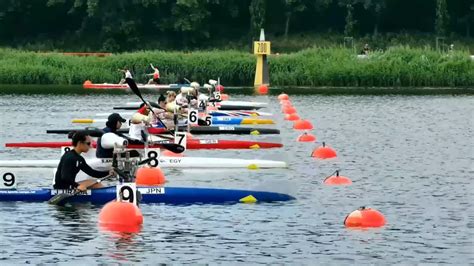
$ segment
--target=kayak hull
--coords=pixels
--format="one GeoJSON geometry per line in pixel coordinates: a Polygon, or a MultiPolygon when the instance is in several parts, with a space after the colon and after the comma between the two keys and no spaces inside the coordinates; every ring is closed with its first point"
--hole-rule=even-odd
{"type": "MultiPolygon", "coordinates": [[[[83,86],[84,89],[122,89],[122,90],[126,89],[130,89],[128,85],[129,84],[123,84],[103,83],[99,84],[89,83],[84,83],[83,86]]],[[[181,89],[179,88],[190,86],[187,84],[137,84],[138,89],[152,89],[156,90],[165,89],[181,89]]]]}
{"type": "MultiPolygon", "coordinates": [[[[268,160],[244,159],[224,158],[198,157],[172,157],[162,156],[158,159],[160,168],[190,168],[194,169],[199,168],[199,169],[208,168],[216,169],[229,168],[254,168],[258,169],[277,168],[286,168],[287,166],[286,162],[282,161],[268,160]]],[[[0,168],[55,168],[59,165],[59,160],[0,160],[0,168]]],[[[102,159],[96,158],[85,158],[89,165],[96,165],[95,161],[102,161],[102,159]]],[[[106,163],[110,165],[110,161],[106,163]]]]}
{"type": "MultiPolygon", "coordinates": [[[[189,204],[233,204],[245,202],[251,197],[255,198],[257,202],[274,202],[294,200],[295,198],[286,194],[272,192],[230,189],[208,188],[174,187],[163,187],[138,187],[142,197],[141,203],[189,204]]],[[[55,195],[63,193],[73,193],[73,190],[58,190],[46,188],[41,188],[37,189],[0,190],[0,202],[12,202],[16,201],[37,202],[43,202],[47,201],[55,195]]],[[[88,190],[86,194],[82,194],[70,198],[69,202],[89,202],[95,204],[104,204],[116,198],[116,186],[102,188],[103,189],[88,190]]]]}
{"type": "MultiPolygon", "coordinates": [[[[252,141],[230,140],[204,139],[191,139],[187,141],[187,149],[258,149],[279,148],[283,146],[283,144],[270,142],[252,141]]],[[[6,143],[4,147],[15,148],[59,148],[67,146],[71,146],[71,141],[64,141],[62,142],[30,142],[10,143],[6,143]]],[[[126,147],[132,149],[143,149],[145,145],[133,145],[131,144],[126,147]]],[[[159,144],[151,144],[148,148],[160,148],[163,146],[159,144]]],[[[96,148],[96,142],[92,142],[92,147],[96,148]]]]}

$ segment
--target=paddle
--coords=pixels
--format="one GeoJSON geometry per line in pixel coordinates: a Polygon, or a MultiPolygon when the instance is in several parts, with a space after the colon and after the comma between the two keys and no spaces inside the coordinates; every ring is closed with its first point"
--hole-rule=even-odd
{"type": "MultiPolygon", "coordinates": [[[[159,121],[164,127],[166,129],[168,129],[165,124],[154,112],[150,104],[147,103],[143,98],[134,80],[130,78],[126,78],[126,82],[134,93],[141,99],[144,104],[150,107],[150,110],[153,114],[159,121]]],[[[160,107],[159,107],[161,109],[165,109],[160,107]]]]}
{"type": "MultiPolygon", "coordinates": [[[[84,191],[78,190],[71,194],[58,194],[54,196],[50,199],[48,201],[49,204],[61,206],[65,204],[67,201],[67,199],[69,199],[72,197],[76,196],[84,191]]],[[[97,181],[89,185],[87,188],[89,188],[95,185],[100,183],[105,180],[106,180],[116,176],[114,175],[109,175],[105,177],[97,180],[97,181]]]]}

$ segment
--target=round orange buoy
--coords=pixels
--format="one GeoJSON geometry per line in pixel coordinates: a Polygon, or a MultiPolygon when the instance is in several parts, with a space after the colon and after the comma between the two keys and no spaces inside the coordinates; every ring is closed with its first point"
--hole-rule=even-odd
{"type": "Polygon", "coordinates": [[[316,141],[316,137],[312,134],[310,134],[306,132],[304,133],[297,138],[297,141],[300,142],[312,142],[316,141]]]}
{"type": "Polygon", "coordinates": [[[292,104],[290,100],[281,100],[280,103],[281,106],[292,106],[292,104]]]}
{"type": "Polygon", "coordinates": [[[289,100],[289,96],[287,94],[283,93],[282,92],[279,96],[278,94],[278,100],[281,100],[279,101],[284,100],[289,100]]]}
{"type": "Polygon", "coordinates": [[[355,211],[354,211],[347,216],[344,221],[344,225],[347,227],[357,227],[361,228],[374,227],[380,227],[385,225],[386,223],[385,217],[378,211],[374,209],[362,207],[355,211]]]}
{"type": "Polygon", "coordinates": [[[263,84],[259,86],[258,89],[258,93],[261,94],[267,94],[269,90],[268,85],[264,84],[263,84]]]}
{"type": "Polygon", "coordinates": [[[337,157],[336,151],[331,148],[326,146],[325,143],[326,142],[322,142],[323,145],[319,147],[314,150],[313,151],[311,155],[313,157],[321,159],[327,159],[337,157]]]}
{"type": "Polygon", "coordinates": [[[164,184],[166,181],[165,177],[162,171],[159,167],[155,167],[151,168],[147,167],[140,167],[136,172],[136,184],[139,185],[155,186],[164,184]]]}
{"type": "Polygon", "coordinates": [[[182,153],[175,153],[171,151],[167,150],[163,150],[165,151],[161,152],[162,157],[163,156],[170,157],[184,157],[184,154],[182,153]]]}
{"type": "Polygon", "coordinates": [[[106,230],[126,232],[134,232],[139,231],[143,222],[143,216],[141,210],[134,204],[129,202],[125,202],[111,201],[105,205],[102,209],[99,214],[99,225],[106,230]]]}
{"type": "Polygon", "coordinates": [[[221,96],[221,100],[226,101],[230,99],[228,98],[230,98],[228,94],[226,94],[222,93],[221,96]]]}
{"type": "Polygon", "coordinates": [[[291,106],[286,106],[288,107],[283,107],[283,110],[282,110],[284,114],[292,114],[297,112],[295,108],[291,106]]]}
{"type": "Polygon", "coordinates": [[[352,184],[352,182],[348,177],[342,176],[339,175],[339,171],[336,171],[335,174],[337,175],[333,175],[326,178],[323,182],[324,184],[329,185],[348,185],[352,184]]]}
{"type": "Polygon", "coordinates": [[[295,121],[300,119],[299,115],[297,113],[293,113],[291,114],[285,114],[285,115],[284,119],[290,121],[295,121]]]}
{"type": "Polygon", "coordinates": [[[313,126],[311,122],[307,120],[297,120],[295,121],[294,122],[293,129],[300,130],[309,130],[313,129],[313,126]]]}
{"type": "Polygon", "coordinates": [[[216,86],[216,91],[218,91],[222,93],[223,91],[224,93],[224,86],[219,84],[219,85],[216,86]]]}

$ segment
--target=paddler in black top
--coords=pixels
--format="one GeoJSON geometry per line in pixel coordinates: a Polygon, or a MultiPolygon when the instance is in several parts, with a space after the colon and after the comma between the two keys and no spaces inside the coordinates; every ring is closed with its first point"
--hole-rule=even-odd
{"type": "Polygon", "coordinates": [[[65,153],[61,158],[56,172],[54,188],[57,189],[72,189],[76,188],[80,190],[85,190],[90,186],[90,188],[99,188],[104,187],[99,183],[91,185],[97,181],[94,179],[89,179],[78,182],[75,181],[77,173],[81,170],[88,175],[98,178],[104,177],[115,172],[113,170],[107,171],[99,171],[92,169],[81,155],[81,153],[89,151],[92,141],[89,135],[82,132],[78,132],[73,135],[72,140],[73,149],[65,153]]]}

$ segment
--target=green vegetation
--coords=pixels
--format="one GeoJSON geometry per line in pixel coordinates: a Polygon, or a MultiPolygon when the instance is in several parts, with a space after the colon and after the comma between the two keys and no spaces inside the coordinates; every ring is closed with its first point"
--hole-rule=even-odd
{"type": "MultiPolygon", "coordinates": [[[[474,86],[474,60],[470,60],[468,52],[441,53],[428,48],[422,49],[399,46],[390,48],[383,52],[374,52],[367,58],[358,58],[351,49],[339,48],[312,48],[289,54],[273,55],[269,57],[271,86],[364,86],[379,86],[383,87],[400,86],[431,86],[435,87],[454,86],[474,86]]],[[[148,80],[144,73],[150,73],[149,62],[159,67],[161,72],[163,83],[175,83],[181,76],[202,83],[210,78],[221,77],[223,84],[235,86],[248,86],[253,84],[255,57],[247,52],[231,51],[208,51],[187,53],[154,51],[116,54],[105,58],[67,56],[55,53],[39,53],[0,48],[0,84],[82,84],[86,79],[98,83],[108,82],[115,83],[119,81],[121,76],[117,69],[127,66],[132,70],[136,79],[142,82],[148,80]]]]}

